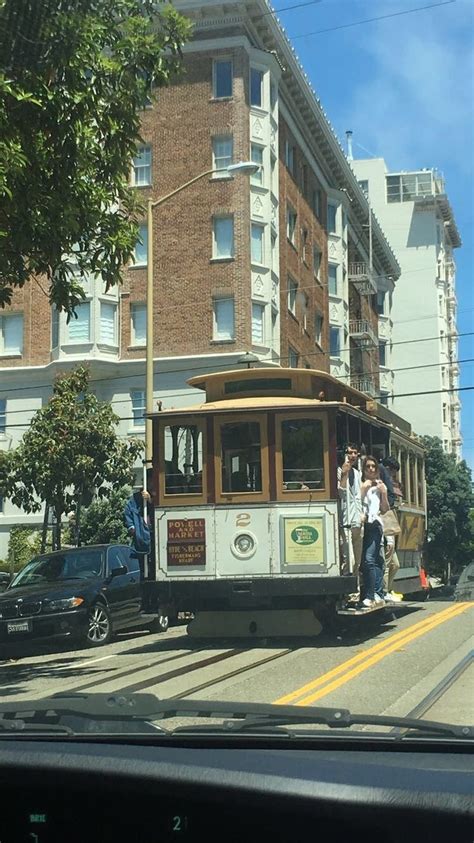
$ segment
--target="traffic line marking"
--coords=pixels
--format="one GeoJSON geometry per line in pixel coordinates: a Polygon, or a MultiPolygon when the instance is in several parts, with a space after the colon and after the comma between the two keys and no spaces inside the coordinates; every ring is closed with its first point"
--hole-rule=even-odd
{"type": "Polygon", "coordinates": [[[352,657],[329,671],[292,692],[277,699],[273,704],[278,705],[295,703],[297,705],[306,705],[326,695],[396,650],[439,625],[465,611],[473,603],[461,603],[450,607],[436,615],[425,619],[397,633],[352,657]],[[310,693],[317,688],[322,688],[315,693],[310,693]]]}
{"type": "Polygon", "coordinates": [[[101,657],[76,664],[72,663],[68,667],[80,668],[88,666],[93,664],[98,663],[116,656],[118,653],[112,653],[101,657]]]}

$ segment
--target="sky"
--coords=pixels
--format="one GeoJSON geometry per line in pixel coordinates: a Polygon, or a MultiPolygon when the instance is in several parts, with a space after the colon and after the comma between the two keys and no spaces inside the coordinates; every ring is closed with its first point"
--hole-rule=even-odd
{"type": "MultiPolygon", "coordinates": [[[[345,130],[353,130],[353,158],[383,157],[391,171],[437,168],[444,176],[448,195],[463,243],[455,252],[458,308],[458,330],[460,334],[474,331],[474,237],[474,0],[314,0],[276,0],[274,8],[317,94],[333,128],[345,149],[345,130]],[[389,15],[386,19],[367,21],[389,15]]],[[[474,389],[459,392],[462,403],[461,430],[463,438],[463,456],[474,472],[474,389]]],[[[464,336],[459,339],[459,361],[474,357],[474,336],[464,336]]],[[[474,362],[461,364],[460,387],[474,386],[474,362]]]]}

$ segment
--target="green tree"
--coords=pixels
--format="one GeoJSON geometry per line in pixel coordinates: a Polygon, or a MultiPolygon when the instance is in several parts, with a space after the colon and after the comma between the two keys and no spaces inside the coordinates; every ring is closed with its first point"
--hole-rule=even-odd
{"type": "Polygon", "coordinates": [[[49,403],[35,414],[20,444],[10,455],[9,473],[4,481],[7,494],[14,504],[28,513],[40,511],[43,502],[53,508],[57,526],[57,547],[61,545],[61,520],[65,514],[75,512],[79,516],[82,505],[88,503],[96,493],[100,497],[108,497],[114,489],[133,483],[133,466],[144,445],[138,440],[120,440],[115,429],[119,420],[109,404],[100,401],[89,390],[89,374],[86,368],[80,367],[73,371],[56,379],[49,403]]]}
{"type": "Polygon", "coordinates": [[[101,276],[107,289],[120,281],[122,268],[131,259],[138,234],[137,220],[142,213],[134,190],[128,185],[131,160],[140,138],[140,111],[154,89],[164,86],[181,67],[181,47],[190,35],[190,23],[169,5],[151,0],[0,0],[0,307],[11,301],[13,290],[34,276],[43,278],[52,304],[71,313],[84,296],[78,278],[87,272],[101,276]]]}
{"type": "Polygon", "coordinates": [[[471,472],[465,461],[457,462],[453,455],[444,453],[440,438],[427,436],[422,439],[426,452],[426,476],[428,509],[427,518],[428,522],[425,552],[429,573],[441,575],[446,581],[451,570],[457,570],[471,560],[468,549],[474,550],[474,538],[473,523],[470,513],[474,505],[471,472]]]}
{"type": "MultiPolygon", "coordinates": [[[[113,490],[108,498],[95,498],[90,505],[82,511],[80,523],[80,536],[82,544],[122,543],[129,544],[129,538],[123,520],[123,514],[126,502],[132,493],[131,487],[126,486],[121,488],[113,490]]],[[[75,540],[75,523],[70,525],[68,538],[72,544],[75,540]]]]}
{"type": "Polygon", "coordinates": [[[7,562],[11,573],[17,572],[40,552],[41,542],[41,535],[39,531],[23,526],[13,526],[10,532],[8,548],[7,562]]]}

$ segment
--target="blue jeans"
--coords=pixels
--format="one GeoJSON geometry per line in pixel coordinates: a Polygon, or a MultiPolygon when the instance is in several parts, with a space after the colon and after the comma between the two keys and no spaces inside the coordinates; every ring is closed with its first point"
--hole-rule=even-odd
{"type": "Polygon", "coordinates": [[[364,531],[361,567],[363,590],[362,599],[367,599],[374,600],[375,592],[383,598],[383,585],[384,563],[380,552],[383,535],[383,526],[377,521],[370,523],[365,522],[364,531]]]}

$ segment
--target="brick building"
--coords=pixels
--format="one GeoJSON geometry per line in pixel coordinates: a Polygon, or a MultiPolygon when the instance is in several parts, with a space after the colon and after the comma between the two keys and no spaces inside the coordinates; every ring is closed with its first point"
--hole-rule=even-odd
{"type": "MultiPolygon", "coordinates": [[[[194,20],[194,38],[184,51],[184,74],[143,110],[142,143],[131,166],[131,180],[144,199],[159,198],[200,173],[218,169],[154,210],[153,236],[155,397],[166,407],[189,405],[195,393],[185,384],[189,376],[225,366],[235,367],[243,353],[251,351],[268,364],[308,367],[328,371],[374,396],[382,394],[379,378],[379,312],[377,292],[393,290],[399,266],[363,192],[287,38],[265,1],[203,4],[178,0],[176,7],[194,20]],[[262,166],[257,175],[229,177],[223,170],[232,162],[251,159],[262,166]]],[[[87,301],[78,308],[77,317],[67,325],[64,314],[51,313],[46,295],[35,281],[19,292],[2,318],[0,417],[0,447],[15,447],[35,410],[48,398],[55,373],[87,359],[97,396],[110,401],[121,418],[121,436],[143,434],[146,325],[146,227],[144,219],[133,265],[126,269],[123,286],[106,294],[96,278],[84,278],[87,301]]],[[[11,525],[19,522],[19,514],[5,500],[0,516],[0,559],[5,556],[6,538],[11,525]]],[[[37,524],[42,516],[20,516],[23,523],[37,524]]]]}

